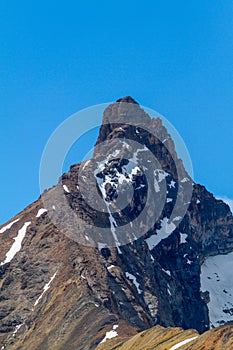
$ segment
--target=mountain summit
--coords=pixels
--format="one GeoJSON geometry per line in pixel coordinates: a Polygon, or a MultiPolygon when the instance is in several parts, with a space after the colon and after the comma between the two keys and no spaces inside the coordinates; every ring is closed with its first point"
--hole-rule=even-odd
{"type": "Polygon", "coordinates": [[[116,102],[120,103],[118,102],[131,103],[138,104],[138,102],[137,102],[130,96],[126,96],[122,98],[121,98],[116,101],[116,102]]]}
{"type": "Polygon", "coordinates": [[[232,322],[233,296],[230,269],[233,257],[233,218],[229,208],[223,201],[217,199],[202,186],[193,182],[176,153],[173,140],[159,118],[153,119],[128,95],[106,108],[92,159],[83,163],[72,165],[69,171],[61,176],[58,184],[42,194],[40,198],[0,228],[1,249],[0,254],[0,340],[3,350],[69,350],[108,349],[109,339],[116,345],[144,330],[158,325],[152,332],[165,335],[172,346],[183,330],[166,332],[163,327],[181,327],[186,330],[192,328],[197,330],[184,334],[195,338],[209,329],[232,322]]]}

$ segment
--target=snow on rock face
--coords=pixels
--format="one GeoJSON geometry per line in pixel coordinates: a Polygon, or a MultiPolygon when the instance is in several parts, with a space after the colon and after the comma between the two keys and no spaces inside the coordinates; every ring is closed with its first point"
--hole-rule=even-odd
{"type": "Polygon", "coordinates": [[[15,220],[11,222],[7,225],[2,228],[1,227],[0,234],[3,233],[12,227],[14,223],[18,222],[20,220],[18,219],[15,220]]]}
{"type": "Polygon", "coordinates": [[[190,180],[186,177],[182,179],[181,182],[182,183],[188,182],[190,180]]]}
{"type": "Polygon", "coordinates": [[[157,181],[160,182],[161,182],[166,179],[166,177],[170,175],[170,174],[161,169],[156,169],[155,171],[154,169],[154,174],[155,176],[157,181]]]}
{"type": "Polygon", "coordinates": [[[189,338],[176,344],[169,349],[171,350],[175,350],[188,343],[197,338],[199,336],[194,336],[196,337],[189,338]]]}
{"type": "Polygon", "coordinates": [[[85,169],[90,162],[90,160],[87,160],[84,165],[83,167],[83,171],[85,169]]]}
{"type": "MultiPolygon", "coordinates": [[[[97,166],[94,172],[95,178],[103,199],[106,205],[109,216],[110,225],[112,234],[116,243],[117,248],[120,254],[122,252],[119,250],[120,244],[117,237],[117,223],[110,210],[110,203],[118,196],[117,192],[123,183],[132,185],[135,191],[147,186],[143,183],[136,184],[136,176],[143,176],[144,172],[148,168],[139,166],[140,162],[140,154],[146,152],[150,152],[146,146],[138,149],[133,153],[132,157],[128,159],[128,163],[120,166],[120,168],[115,166],[111,158],[112,154],[107,156],[106,158],[97,163],[97,166]]],[[[181,217],[177,217],[173,219],[174,223],[169,222],[168,218],[164,218],[161,222],[161,229],[157,231],[157,235],[154,235],[147,239],[151,250],[163,239],[169,236],[170,234],[176,227],[175,221],[179,221],[181,217]]],[[[176,182],[172,179],[172,175],[161,169],[153,169],[154,179],[154,188],[155,192],[160,192],[161,183],[165,181],[168,183],[168,187],[172,188],[176,188],[176,182]]],[[[126,187],[122,187],[123,192],[127,190],[126,187]]],[[[125,146],[125,140],[121,143],[125,146]]],[[[173,201],[171,197],[169,201],[173,201]]],[[[163,189],[165,185],[163,184],[163,189]]]]}
{"type": "Polygon", "coordinates": [[[15,337],[17,333],[22,326],[24,324],[20,324],[16,326],[14,332],[13,333],[14,338],[15,337]]]}
{"type": "Polygon", "coordinates": [[[106,332],[106,334],[104,338],[100,343],[100,344],[106,342],[106,340],[114,338],[118,336],[118,332],[117,334],[116,330],[118,327],[118,325],[114,325],[112,330],[108,332],[106,332]]]}
{"type": "Polygon", "coordinates": [[[176,182],[173,180],[171,180],[170,184],[168,186],[171,188],[175,188],[176,182]]]}
{"type": "Polygon", "coordinates": [[[121,254],[122,254],[121,250],[120,249],[120,245],[121,245],[116,234],[116,230],[117,224],[111,212],[109,207],[109,203],[106,202],[106,205],[108,210],[110,223],[111,227],[111,231],[115,241],[117,249],[118,249],[118,253],[121,254]]]}
{"type": "Polygon", "coordinates": [[[208,291],[209,293],[210,302],[207,305],[209,309],[210,326],[213,328],[221,325],[226,322],[233,321],[233,272],[232,274],[233,266],[233,252],[226,255],[220,255],[208,257],[204,262],[201,267],[201,288],[202,292],[208,291]]]}
{"type": "Polygon", "coordinates": [[[106,195],[105,186],[108,182],[110,184],[114,187],[113,188],[117,189],[117,187],[125,182],[127,183],[132,182],[134,174],[135,175],[142,170],[133,162],[132,163],[130,160],[128,164],[123,166],[122,169],[122,173],[121,173],[117,170],[112,174],[105,175],[104,181],[103,179],[98,177],[98,173],[104,170],[105,165],[109,166],[107,161],[106,164],[100,163],[94,173],[97,181],[97,183],[102,194],[104,199],[105,199],[106,195]]]}
{"type": "Polygon", "coordinates": [[[94,173],[97,183],[102,195],[103,200],[105,203],[109,216],[110,228],[119,254],[123,254],[120,249],[120,245],[121,245],[119,241],[116,233],[117,223],[111,212],[110,207],[110,202],[107,200],[106,185],[110,184],[115,191],[118,187],[124,183],[132,183],[133,179],[136,174],[141,172],[140,168],[133,162],[137,159],[136,156],[139,151],[145,151],[144,150],[138,150],[135,154],[134,159],[130,159],[127,165],[122,166],[122,172],[116,169],[112,174],[109,170],[109,173],[104,175],[104,177],[98,177],[99,173],[101,172],[111,164],[108,157],[103,161],[99,163],[97,168],[94,173]]]}
{"type": "Polygon", "coordinates": [[[138,164],[139,161],[138,156],[139,152],[144,152],[148,151],[148,149],[144,144],[144,148],[140,149],[136,149],[138,150],[133,153],[133,157],[129,159],[131,162],[138,164]]]}
{"type": "Polygon", "coordinates": [[[70,193],[70,192],[67,186],[65,185],[63,185],[63,188],[65,192],[70,193]]]}
{"type": "Polygon", "coordinates": [[[137,289],[138,294],[141,294],[142,293],[142,289],[141,291],[140,286],[138,282],[137,281],[136,277],[128,272],[126,272],[126,277],[133,281],[133,282],[137,289]]]}
{"type": "Polygon", "coordinates": [[[4,261],[5,262],[1,262],[1,265],[3,265],[10,262],[14,257],[16,253],[20,251],[23,239],[24,239],[26,233],[27,227],[32,223],[30,222],[26,222],[23,226],[18,232],[18,234],[14,239],[15,241],[8,252],[6,253],[6,257],[4,261]]]}
{"type": "MultiPolygon", "coordinates": [[[[107,175],[106,172],[104,176],[98,177],[99,173],[111,167],[112,157],[114,157],[121,151],[117,150],[110,155],[108,155],[105,159],[100,162],[97,162],[97,168],[94,172],[95,177],[100,190],[105,200],[106,195],[105,186],[106,184],[110,184],[115,190],[120,185],[124,183],[132,183],[135,175],[143,173],[138,165],[140,160],[138,159],[139,153],[144,152],[149,150],[145,145],[144,148],[138,149],[134,152],[132,157],[128,159],[128,163],[122,166],[120,172],[116,167],[113,172],[109,171],[107,175]]],[[[121,141],[123,146],[128,148],[129,146],[125,141],[121,141]]]]}
{"type": "Polygon", "coordinates": [[[37,219],[39,217],[46,212],[47,212],[47,209],[42,208],[40,209],[39,209],[37,214],[36,217],[37,219]]]}
{"type": "Polygon", "coordinates": [[[188,235],[184,233],[180,233],[180,243],[183,244],[187,243],[186,240],[188,236],[188,235]]]}
{"type": "Polygon", "coordinates": [[[160,189],[159,183],[165,180],[168,175],[169,177],[169,173],[168,173],[161,169],[158,169],[154,170],[154,175],[155,177],[154,182],[154,186],[155,192],[159,193],[160,189]]]}
{"type": "Polygon", "coordinates": [[[161,220],[161,228],[155,232],[157,233],[156,235],[154,234],[147,238],[146,241],[148,245],[150,250],[151,250],[157,245],[161,242],[161,240],[166,238],[173,232],[176,227],[176,225],[172,222],[168,223],[169,219],[166,217],[161,220]]]}
{"type": "Polygon", "coordinates": [[[175,221],[179,221],[183,218],[181,216],[177,216],[172,220],[175,221]]]}
{"type": "Polygon", "coordinates": [[[35,307],[43,296],[46,291],[50,288],[50,285],[54,279],[57,273],[57,270],[51,278],[49,282],[44,286],[42,294],[40,295],[34,304],[35,307]]]}
{"type": "Polygon", "coordinates": [[[102,243],[98,242],[98,249],[101,253],[101,249],[103,249],[107,247],[108,246],[104,243],[102,243]]]}
{"type": "Polygon", "coordinates": [[[162,268],[162,272],[163,270],[167,275],[171,276],[171,274],[170,270],[166,270],[162,268]]]}

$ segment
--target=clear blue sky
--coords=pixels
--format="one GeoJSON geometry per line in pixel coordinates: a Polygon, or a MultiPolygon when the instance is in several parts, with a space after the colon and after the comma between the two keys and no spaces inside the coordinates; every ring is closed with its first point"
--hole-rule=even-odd
{"type": "Polygon", "coordinates": [[[233,199],[232,175],[233,99],[233,6],[232,0],[150,1],[42,1],[36,2],[32,1],[2,0],[0,4],[0,106],[1,124],[0,133],[1,151],[0,194],[1,198],[0,215],[0,223],[4,222],[39,196],[39,163],[44,146],[49,136],[60,123],[74,112],[91,105],[115,100],[125,95],[130,95],[142,104],[156,110],[167,118],[176,128],[182,136],[189,150],[193,163],[195,181],[206,185],[207,189],[217,195],[224,195],[233,199]]]}

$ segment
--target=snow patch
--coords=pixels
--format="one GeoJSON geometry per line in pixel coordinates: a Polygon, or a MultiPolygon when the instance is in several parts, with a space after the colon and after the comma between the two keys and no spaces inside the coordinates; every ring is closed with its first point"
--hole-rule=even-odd
{"type": "Polygon", "coordinates": [[[118,327],[118,325],[113,325],[113,329],[111,331],[107,332],[106,333],[105,337],[104,338],[100,343],[100,344],[106,342],[106,340],[114,338],[118,336],[118,332],[117,334],[116,330],[118,327]]]}
{"type": "Polygon", "coordinates": [[[158,193],[160,191],[160,187],[157,180],[155,178],[154,183],[154,188],[156,193],[158,193]]]}
{"type": "Polygon", "coordinates": [[[98,249],[100,253],[102,251],[100,250],[107,247],[107,245],[106,244],[98,242],[98,249]]]}
{"type": "Polygon", "coordinates": [[[114,151],[111,155],[112,157],[116,157],[120,152],[120,150],[118,149],[114,151]]]}
{"type": "Polygon", "coordinates": [[[178,221],[182,219],[182,217],[180,216],[178,216],[174,218],[173,221],[178,221]]]}
{"type": "Polygon", "coordinates": [[[154,174],[158,182],[160,182],[164,180],[165,180],[166,177],[170,175],[171,174],[169,174],[163,170],[161,169],[156,169],[155,171],[154,169],[154,174]]]}
{"type": "Polygon", "coordinates": [[[1,227],[0,234],[5,232],[6,230],[10,229],[13,225],[15,223],[19,221],[19,219],[17,219],[13,221],[8,224],[2,228],[1,227]]]}
{"type": "Polygon", "coordinates": [[[169,188],[175,188],[175,185],[176,183],[173,179],[169,185],[168,184],[169,188]]]}
{"type": "Polygon", "coordinates": [[[40,209],[39,209],[37,214],[36,217],[37,219],[39,217],[46,212],[47,212],[47,209],[42,208],[40,209]]]}
{"type": "Polygon", "coordinates": [[[161,220],[161,227],[158,231],[157,229],[156,232],[158,234],[153,234],[153,235],[146,239],[146,241],[149,247],[149,250],[151,250],[161,242],[161,240],[166,238],[173,232],[176,227],[176,225],[172,222],[168,223],[169,219],[166,217],[161,220]]]}
{"type": "Polygon", "coordinates": [[[1,262],[1,265],[3,265],[10,262],[14,257],[16,253],[20,251],[22,244],[22,242],[25,236],[27,228],[31,223],[31,220],[30,222],[26,222],[23,226],[18,232],[18,234],[14,239],[15,241],[8,252],[6,253],[6,257],[4,261],[5,262],[1,262]]]}
{"type": "MultiPolygon", "coordinates": [[[[120,247],[121,245],[116,234],[116,230],[117,224],[111,212],[110,208],[110,204],[107,200],[106,202],[106,195],[105,184],[109,182],[110,184],[112,179],[110,176],[105,176],[105,181],[102,180],[104,179],[100,179],[97,175],[99,171],[101,163],[100,165],[99,163],[98,169],[95,170],[95,175],[97,183],[102,194],[103,199],[105,203],[109,216],[110,225],[110,229],[111,231],[116,244],[117,249],[119,254],[122,254],[120,247]]],[[[126,178],[123,174],[117,173],[118,174],[114,175],[118,177],[118,182],[121,183],[121,181],[127,180],[126,179],[126,178]]],[[[98,246],[99,248],[99,244],[98,242],[98,246]]],[[[116,184],[115,187],[117,187],[116,184]]],[[[101,250],[103,248],[102,246],[101,250]]]]}
{"type": "Polygon", "coordinates": [[[184,244],[188,242],[186,240],[188,236],[186,233],[180,233],[180,244],[184,244]]]}
{"type": "Polygon", "coordinates": [[[139,186],[134,189],[136,190],[146,187],[146,185],[142,184],[139,185],[139,186]]]}
{"type": "MultiPolygon", "coordinates": [[[[122,145],[126,148],[129,149],[130,146],[129,145],[126,141],[122,141],[122,145]]],[[[122,130],[123,130],[123,129],[122,128],[122,130]]]]}
{"type": "Polygon", "coordinates": [[[50,285],[54,279],[57,273],[57,270],[51,278],[49,282],[44,286],[42,294],[41,294],[34,304],[35,307],[39,302],[41,298],[42,298],[44,294],[50,287],[50,285]]]}
{"type": "Polygon", "coordinates": [[[63,188],[65,192],[70,193],[70,192],[67,186],[65,185],[63,185],[63,188]]]}
{"type": "Polygon", "coordinates": [[[17,333],[22,326],[24,324],[20,324],[16,326],[14,332],[13,333],[13,337],[15,337],[17,333]]]}
{"type": "Polygon", "coordinates": [[[131,281],[132,279],[132,281],[136,287],[138,294],[141,294],[142,292],[142,290],[140,288],[140,284],[137,282],[136,277],[128,272],[126,272],[126,277],[130,279],[131,281]]]}
{"type": "Polygon", "coordinates": [[[140,149],[137,149],[137,151],[133,153],[133,157],[129,159],[129,161],[133,161],[132,162],[137,164],[138,162],[138,153],[141,152],[149,151],[147,147],[144,145],[144,148],[140,149]]]}
{"type": "Polygon", "coordinates": [[[189,338],[185,340],[178,343],[170,348],[170,350],[175,350],[184,345],[190,342],[198,337],[199,336],[194,336],[196,337],[189,338]]]}
{"type": "Polygon", "coordinates": [[[82,169],[83,171],[86,167],[90,162],[90,160],[87,160],[84,165],[82,169]]]}
{"type": "Polygon", "coordinates": [[[212,328],[217,327],[227,322],[233,321],[233,276],[232,272],[233,266],[233,252],[226,255],[222,255],[212,256],[208,257],[204,262],[201,267],[201,289],[203,292],[207,291],[209,292],[210,302],[207,304],[209,311],[210,324],[212,328]]]}
{"type": "Polygon", "coordinates": [[[171,276],[171,274],[170,270],[166,270],[162,268],[162,272],[163,270],[167,275],[171,276]]]}
{"type": "Polygon", "coordinates": [[[109,219],[111,228],[111,231],[115,241],[117,249],[119,254],[123,254],[122,253],[120,249],[121,244],[120,243],[116,234],[116,230],[117,224],[111,212],[109,207],[109,203],[105,201],[109,215],[109,219]]]}
{"type": "Polygon", "coordinates": [[[190,180],[186,177],[184,178],[179,182],[184,183],[189,181],[190,180]]]}

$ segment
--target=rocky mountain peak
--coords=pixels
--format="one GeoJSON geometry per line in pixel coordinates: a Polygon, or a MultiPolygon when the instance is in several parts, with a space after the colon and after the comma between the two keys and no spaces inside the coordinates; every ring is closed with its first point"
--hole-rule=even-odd
{"type": "Polygon", "coordinates": [[[106,107],[93,157],[89,161],[73,165],[68,172],[62,175],[58,184],[44,193],[40,198],[0,228],[0,340],[3,350],[59,350],[63,349],[76,350],[105,348],[108,334],[125,338],[152,326],[193,328],[202,333],[210,328],[233,321],[232,279],[229,268],[233,259],[233,218],[228,206],[208,192],[204,187],[193,182],[176,153],[173,140],[159,118],[152,119],[136,102],[131,103],[131,98],[127,97],[106,107]]]}
{"type": "MultiPolygon", "coordinates": [[[[101,150],[102,154],[110,154],[115,151],[113,147],[122,149],[121,141],[130,143],[131,151],[133,154],[141,147],[145,146],[158,161],[163,170],[171,173],[176,180],[179,172],[181,177],[189,177],[183,165],[182,161],[177,155],[172,137],[162,123],[162,121],[159,117],[153,118],[137,103],[131,103],[131,97],[125,97],[108,106],[104,112],[99,134],[95,145],[94,156],[98,155],[98,145],[100,144],[105,145],[105,151],[101,150]]],[[[145,159],[148,154],[143,154],[145,159]]]]}
{"type": "Polygon", "coordinates": [[[130,96],[126,96],[122,98],[120,98],[115,102],[121,103],[119,102],[130,103],[138,104],[138,102],[137,102],[130,96]]]}

